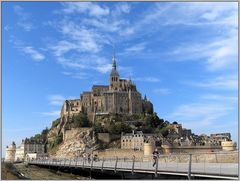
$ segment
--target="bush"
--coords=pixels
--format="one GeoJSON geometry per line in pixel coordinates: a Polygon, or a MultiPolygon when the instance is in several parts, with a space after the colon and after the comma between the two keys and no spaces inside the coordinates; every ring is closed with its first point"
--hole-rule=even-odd
{"type": "Polygon", "coordinates": [[[100,123],[96,123],[94,126],[94,131],[97,133],[103,133],[104,131],[104,130],[100,123]]]}
{"type": "Polygon", "coordinates": [[[61,132],[59,135],[55,137],[54,141],[48,143],[48,147],[51,149],[55,147],[63,142],[63,135],[61,132]]]}
{"type": "Polygon", "coordinates": [[[101,142],[99,142],[99,149],[102,150],[106,149],[108,146],[108,144],[101,142]]]}
{"type": "Polygon", "coordinates": [[[73,126],[76,127],[89,127],[90,125],[87,115],[82,113],[80,113],[77,115],[72,117],[73,126]]]}
{"type": "Polygon", "coordinates": [[[115,122],[117,123],[110,124],[108,128],[107,129],[109,133],[114,134],[120,134],[122,132],[131,132],[131,127],[128,125],[122,122],[115,122]]]}
{"type": "Polygon", "coordinates": [[[55,139],[54,144],[55,146],[61,144],[63,140],[63,134],[61,132],[55,139]]]}
{"type": "Polygon", "coordinates": [[[56,120],[52,122],[52,128],[57,127],[60,122],[60,119],[59,118],[57,119],[56,120]]]}

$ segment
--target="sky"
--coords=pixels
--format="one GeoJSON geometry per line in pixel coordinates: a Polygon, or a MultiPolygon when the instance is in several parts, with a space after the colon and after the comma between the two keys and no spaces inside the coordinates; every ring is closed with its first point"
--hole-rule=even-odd
{"type": "Polygon", "coordinates": [[[238,139],[238,23],[238,4],[233,2],[177,2],[67,2],[2,2],[2,142],[2,151],[4,156],[5,147],[14,140],[18,145],[22,139],[35,135],[46,127],[51,127],[51,122],[59,117],[61,107],[65,99],[79,98],[81,91],[90,91],[93,84],[109,85],[108,79],[111,69],[111,60],[114,48],[117,61],[117,68],[121,78],[131,78],[137,86],[138,91],[152,102],[159,117],[171,122],[176,121],[196,134],[207,134],[223,132],[230,132],[234,141],[238,139]]]}

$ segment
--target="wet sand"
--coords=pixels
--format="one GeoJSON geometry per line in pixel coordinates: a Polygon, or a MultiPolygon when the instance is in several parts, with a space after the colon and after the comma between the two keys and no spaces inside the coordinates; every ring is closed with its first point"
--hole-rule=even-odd
{"type": "Polygon", "coordinates": [[[41,180],[85,180],[89,179],[89,178],[71,174],[48,169],[46,168],[42,168],[32,165],[26,165],[22,163],[12,165],[8,163],[6,168],[6,163],[5,163],[1,166],[5,168],[3,169],[2,167],[2,179],[6,180],[21,179],[41,180]]]}

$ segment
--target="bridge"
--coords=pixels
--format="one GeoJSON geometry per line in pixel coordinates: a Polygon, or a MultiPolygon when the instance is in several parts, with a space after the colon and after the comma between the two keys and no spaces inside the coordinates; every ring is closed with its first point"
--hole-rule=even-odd
{"type": "Polygon", "coordinates": [[[43,158],[35,160],[30,161],[26,162],[31,165],[35,165],[45,167],[52,169],[66,169],[70,171],[74,170],[80,173],[83,171],[89,171],[90,175],[95,172],[107,172],[112,175],[117,174],[125,175],[125,179],[127,175],[133,178],[137,179],[140,174],[150,177],[148,178],[160,178],[163,176],[165,176],[161,178],[172,178],[184,177],[190,179],[198,178],[215,179],[238,179],[239,174],[238,172],[238,153],[236,153],[237,159],[231,159],[227,160],[221,158],[226,158],[227,152],[221,155],[216,153],[210,153],[210,157],[217,158],[213,160],[204,158],[198,155],[192,154],[168,155],[160,155],[157,162],[155,166],[153,166],[153,161],[151,157],[138,158],[132,157],[126,157],[122,158],[118,157],[110,158],[90,159],[90,160],[83,158],[68,159],[64,158],[59,159],[53,158],[43,158]]]}

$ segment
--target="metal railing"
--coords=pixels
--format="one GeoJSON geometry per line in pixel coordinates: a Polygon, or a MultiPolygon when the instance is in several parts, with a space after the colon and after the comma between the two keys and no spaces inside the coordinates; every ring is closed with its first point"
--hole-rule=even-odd
{"type": "Polygon", "coordinates": [[[156,176],[162,172],[182,173],[186,175],[190,180],[193,174],[207,175],[226,176],[238,177],[238,152],[231,152],[227,153],[225,152],[219,153],[202,153],[186,154],[182,154],[160,155],[158,158],[155,166],[153,166],[153,160],[152,156],[146,156],[142,158],[136,158],[135,156],[129,157],[117,157],[107,158],[89,159],[81,157],[76,158],[72,159],[62,158],[45,158],[29,161],[30,164],[35,164],[52,166],[67,167],[72,167],[85,169],[85,168],[105,170],[114,170],[114,172],[121,171],[127,171],[132,173],[139,172],[154,173],[156,176]]]}

